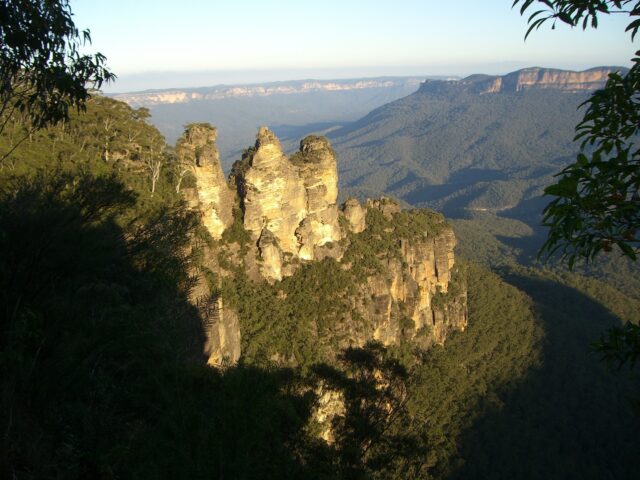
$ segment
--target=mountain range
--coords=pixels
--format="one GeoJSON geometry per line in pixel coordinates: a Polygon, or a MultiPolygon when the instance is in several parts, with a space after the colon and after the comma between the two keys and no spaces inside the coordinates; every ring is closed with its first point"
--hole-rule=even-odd
{"type": "MultiPolygon", "coordinates": [[[[639,419],[628,410],[629,399],[637,393],[637,378],[610,371],[588,347],[608,328],[639,320],[638,275],[627,275],[629,296],[600,281],[569,272],[518,265],[511,251],[531,236],[538,213],[536,191],[518,192],[527,184],[542,186],[553,170],[574,159],[570,121],[561,111],[587,95],[582,78],[551,89],[546,72],[525,72],[510,88],[504,78],[474,77],[456,82],[426,82],[417,92],[375,110],[354,123],[329,122],[320,129],[340,142],[337,152],[325,137],[306,136],[292,155],[284,151],[273,130],[262,127],[227,176],[223,173],[214,126],[191,123],[173,149],[149,121],[147,113],[101,95],[92,97],[85,112],[73,112],[68,122],[38,131],[18,146],[0,174],[0,277],[4,316],[0,408],[3,430],[0,469],[6,478],[349,478],[636,479],[639,419]],[[387,197],[364,203],[338,200],[339,169],[352,192],[385,189],[417,204],[439,203],[451,214],[449,220],[430,210],[408,211],[387,197]],[[389,184],[385,171],[400,171],[404,161],[420,183],[389,184]],[[563,127],[569,132],[566,158],[557,155],[563,127]],[[494,199],[482,190],[505,191],[494,199]],[[427,155],[439,153],[442,165],[427,155]]],[[[6,152],[26,129],[21,116],[6,124],[0,144],[6,152]]],[[[323,94],[338,101],[343,92],[323,94]]],[[[304,93],[285,97],[313,100],[304,93]]]]}
{"type": "Polygon", "coordinates": [[[460,209],[499,211],[513,208],[525,201],[539,196],[553,174],[569,161],[578,150],[572,140],[575,127],[581,116],[578,106],[587,99],[590,91],[603,86],[613,67],[601,67],[582,72],[574,72],[534,68],[522,70],[503,76],[474,75],[459,81],[425,81],[417,92],[374,110],[360,120],[328,133],[341,159],[342,181],[353,191],[383,191],[394,195],[412,204],[432,207],[450,214],[458,214],[460,209]]]}
{"type": "MultiPolygon", "coordinates": [[[[354,121],[380,106],[416,91],[425,77],[380,77],[370,78],[319,80],[314,79],[242,85],[223,85],[199,88],[154,90],[116,94],[112,96],[135,107],[149,107],[154,123],[171,144],[182,134],[184,125],[193,122],[207,122],[215,125],[220,133],[219,146],[223,167],[228,171],[233,161],[240,157],[243,148],[252,143],[258,126],[268,125],[281,139],[287,148],[294,149],[294,143],[311,131],[341,122],[354,121]]],[[[444,79],[451,79],[456,77],[433,77],[444,79]]]]}

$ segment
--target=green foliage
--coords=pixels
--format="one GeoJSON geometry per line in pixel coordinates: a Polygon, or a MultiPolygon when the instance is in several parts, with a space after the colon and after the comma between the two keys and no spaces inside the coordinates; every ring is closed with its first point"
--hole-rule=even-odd
{"type": "MultiPolygon", "coordinates": [[[[640,52],[636,52],[632,67],[625,76],[611,73],[604,89],[596,92],[585,103],[587,109],[583,119],[576,128],[576,140],[582,140],[580,153],[575,163],[560,172],[558,182],[546,188],[545,193],[556,197],[544,210],[543,224],[551,228],[547,239],[539,254],[550,256],[558,251],[571,269],[577,257],[592,260],[601,251],[610,251],[615,244],[625,256],[635,261],[640,243],[640,151],[635,145],[640,126],[640,52]],[[589,152],[584,151],[586,146],[591,147],[589,152]]],[[[598,15],[617,13],[627,14],[631,20],[625,31],[631,31],[632,41],[640,27],[640,0],[556,0],[542,2],[546,8],[531,15],[528,20],[530,25],[527,35],[551,18],[555,24],[556,18],[574,27],[582,21],[583,30],[590,26],[596,29],[598,15]]],[[[622,329],[615,326],[596,347],[608,361],[617,357],[620,366],[630,359],[630,367],[634,367],[639,331],[632,324],[622,329]]],[[[533,0],[523,0],[521,10],[521,15],[533,4],[533,0]]],[[[515,0],[513,6],[521,1],[515,0]]]]}
{"type": "MultiPolygon", "coordinates": [[[[598,15],[618,14],[622,13],[631,16],[640,16],[640,3],[636,0],[514,0],[512,7],[521,4],[520,12],[521,16],[536,2],[543,5],[543,9],[535,12],[528,19],[529,26],[525,38],[535,29],[539,29],[547,21],[552,20],[552,30],[558,20],[573,27],[581,25],[584,30],[589,27],[598,28],[598,15]]],[[[624,31],[631,31],[632,41],[640,27],[640,20],[633,20],[624,31]]]]}
{"type": "Polygon", "coordinates": [[[442,215],[427,209],[420,209],[402,210],[388,217],[377,208],[367,208],[366,221],[367,228],[359,234],[349,236],[349,246],[344,255],[342,261],[351,264],[351,272],[360,284],[364,282],[368,276],[383,272],[383,267],[379,259],[386,258],[401,259],[400,248],[400,240],[423,241],[436,236],[448,227],[442,215]]]}
{"type": "Polygon", "coordinates": [[[461,261],[458,261],[453,270],[451,278],[449,282],[447,291],[443,292],[439,287],[432,299],[432,304],[433,308],[441,310],[455,302],[467,289],[467,265],[461,261]]]}
{"type": "Polygon", "coordinates": [[[603,359],[610,364],[616,363],[617,368],[619,369],[628,363],[630,368],[633,369],[640,355],[640,325],[635,324],[628,322],[623,327],[611,329],[602,337],[600,341],[594,343],[593,348],[601,354],[603,359]]]}
{"type": "Polygon", "coordinates": [[[1,375],[3,436],[0,469],[6,477],[57,477],[78,478],[121,471],[127,452],[121,450],[114,438],[132,443],[152,424],[141,412],[149,409],[147,393],[156,371],[171,363],[170,358],[186,360],[194,355],[190,338],[197,338],[197,318],[185,299],[191,283],[186,271],[188,259],[181,254],[188,239],[188,224],[180,222],[180,216],[167,215],[137,223],[131,232],[124,232],[115,220],[135,205],[135,195],[113,176],[59,172],[14,179],[0,191],[0,239],[3,255],[0,264],[1,375]],[[125,241],[129,234],[135,234],[135,242],[125,241]]]}
{"type": "Polygon", "coordinates": [[[237,270],[232,277],[224,278],[222,282],[222,297],[238,314],[241,323],[243,356],[247,361],[262,365],[267,364],[276,358],[307,369],[312,363],[320,361],[333,351],[341,341],[335,327],[350,318],[353,309],[351,301],[357,287],[351,274],[343,269],[334,259],[327,259],[300,267],[295,274],[274,285],[269,285],[263,282],[251,282],[243,270],[237,270]]]}
{"type": "MultiPolygon", "coordinates": [[[[577,258],[591,259],[601,251],[610,251],[613,245],[617,245],[623,254],[635,260],[640,238],[638,231],[640,227],[640,175],[640,151],[634,148],[634,141],[637,136],[639,126],[640,59],[637,51],[632,67],[625,75],[611,74],[605,88],[596,92],[585,103],[587,110],[583,119],[576,128],[576,140],[582,140],[581,150],[576,162],[560,172],[558,182],[546,188],[545,193],[557,197],[545,208],[543,223],[550,228],[549,236],[540,253],[550,256],[558,251],[571,267],[577,258]],[[585,152],[586,145],[594,147],[585,152]]],[[[527,35],[551,19],[554,26],[557,20],[575,26],[598,28],[598,15],[620,13],[628,15],[632,21],[626,28],[634,39],[640,25],[640,4],[637,0],[557,0],[541,2],[545,8],[535,12],[527,19],[530,25],[527,35]]],[[[522,15],[533,5],[534,0],[523,0],[520,11],[522,15]]],[[[513,7],[522,1],[514,0],[513,7]]]]}
{"type": "Polygon", "coordinates": [[[640,58],[636,58],[634,67],[624,77],[612,73],[605,88],[595,93],[587,103],[588,108],[583,120],[577,127],[577,139],[581,139],[583,148],[587,145],[594,147],[589,155],[579,154],[576,162],[561,172],[557,183],[546,188],[545,193],[556,197],[544,210],[543,225],[550,227],[549,238],[540,251],[544,254],[551,255],[557,251],[568,260],[570,267],[578,257],[593,259],[600,251],[611,251],[613,246],[618,246],[623,253],[635,261],[640,240],[640,152],[634,145],[640,123],[640,58]]]}
{"type": "Polygon", "coordinates": [[[379,478],[403,478],[419,469],[422,457],[426,452],[415,432],[410,429],[410,420],[407,414],[406,405],[410,380],[408,371],[379,344],[371,343],[362,348],[347,348],[338,357],[337,368],[326,365],[316,365],[313,369],[314,374],[325,389],[333,390],[341,393],[344,400],[345,414],[335,417],[332,423],[334,447],[337,452],[336,478],[360,479],[379,478]]]}
{"type": "MultiPolygon", "coordinates": [[[[3,0],[0,6],[0,36],[2,47],[0,54],[0,134],[14,113],[22,117],[29,132],[68,119],[71,109],[83,110],[89,98],[91,88],[99,88],[104,83],[112,80],[116,77],[104,66],[105,58],[102,54],[88,55],[81,53],[83,46],[91,41],[90,32],[86,30],[80,32],[73,22],[69,0],[44,1],[38,0],[27,2],[16,0],[3,0]]],[[[3,150],[3,160],[12,150],[3,150]]]]}
{"type": "Polygon", "coordinates": [[[173,160],[166,153],[164,140],[156,128],[147,123],[148,113],[145,109],[134,109],[123,103],[104,97],[96,96],[87,102],[87,112],[80,114],[71,114],[69,121],[43,129],[30,135],[28,141],[20,143],[20,139],[28,132],[23,122],[18,119],[9,120],[0,138],[0,148],[10,149],[16,147],[12,154],[0,167],[0,181],[11,176],[31,175],[35,170],[56,168],[64,170],[83,171],[108,174],[115,173],[133,190],[139,194],[138,206],[151,210],[159,207],[166,202],[175,202],[179,197],[172,186],[173,180],[170,169],[163,167],[173,160]]]}
{"type": "Polygon", "coordinates": [[[228,244],[236,243],[240,246],[242,257],[245,254],[251,241],[251,237],[248,231],[244,227],[243,213],[239,207],[234,206],[233,211],[233,223],[222,233],[222,241],[228,244]]]}

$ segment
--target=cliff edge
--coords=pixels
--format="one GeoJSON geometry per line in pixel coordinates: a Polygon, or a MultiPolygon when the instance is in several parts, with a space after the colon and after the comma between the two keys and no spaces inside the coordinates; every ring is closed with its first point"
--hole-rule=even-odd
{"type": "Polygon", "coordinates": [[[502,76],[482,75],[472,75],[460,80],[427,80],[421,84],[419,92],[428,93],[443,93],[449,91],[459,91],[476,94],[501,93],[513,93],[528,90],[550,89],[574,93],[582,91],[591,91],[603,88],[610,73],[619,72],[627,72],[625,67],[598,67],[582,71],[574,71],[534,67],[522,69],[502,76]]]}
{"type": "Polygon", "coordinates": [[[455,236],[441,215],[427,210],[403,210],[391,199],[368,200],[364,206],[354,198],[338,206],[337,158],[329,142],[325,137],[309,136],[300,141],[299,151],[288,157],[277,138],[267,127],[260,128],[254,145],[234,164],[228,181],[224,178],[216,155],[215,128],[198,124],[187,129],[177,145],[177,154],[193,164],[194,188],[184,190],[190,206],[202,216],[202,222],[212,241],[206,248],[205,261],[199,276],[197,300],[207,332],[207,353],[210,363],[217,365],[237,361],[242,353],[264,356],[280,363],[297,363],[306,344],[306,354],[322,359],[330,358],[339,349],[376,340],[386,345],[398,345],[409,342],[421,347],[444,342],[450,330],[464,330],[467,324],[466,284],[454,256],[455,236]],[[256,299],[265,299],[265,305],[255,306],[256,299]],[[263,337],[265,329],[272,333],[263,337]]]}

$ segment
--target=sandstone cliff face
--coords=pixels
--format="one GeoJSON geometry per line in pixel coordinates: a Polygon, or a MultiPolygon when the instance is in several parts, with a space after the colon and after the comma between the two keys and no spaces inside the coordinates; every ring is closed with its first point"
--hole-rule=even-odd
{"type": "MultiPolygon", "coordinates": [[[[341,239],[336,201],[337,197],[337,171],[335,155],[327,140],[319,137],[307,137],[301,143],[299,152],[290,159],[283,153],[280,143],[273,133],[263,127],[259,131],[255,147],[242,162],[234,167],[234,178],[239,190],[244,216],[244,226],[256,242],[261,237],[264,230],[269,230],[282,252],[304,260],[316,259],[318,248],[341,239]]],[[[275,265],[267,268],[271,270],[278,269],[275,265]]],[[[265,263],[270,262],[268,258],[262,257],[265,263]]]]}
{"type": "Polygon", "coordinates": [[[299,247],[298,253],[299,257],[305,260],[313,260],[316,256],[316,249],[332,242],[339,241],[342,237],[338,222],[337,195],[337,166],[335,153],[326,139],[321,137],[309,136],[301,141],[300,152],[292,157],[292,162],[298,170],[305,189],[306,205],[306,216],[296,231],[299,247]]]}
{"type": "Polygon", "coordinates": [[[298,243],[295,232],[307,213],[304,187],[297,170],[283,153],[280,143],[273,133],[263,127],[259,131],[254,150],[250,156],[244,160],[247,164],[245,169],[237,177],[244,216],[244,226],[256,242],[264,229],[268,229],[276,239],[284,252],[297,253],[298,243]]]}
{"type": "Polygon", "coordinates": [[[501,91],[519,91],[531,89],[546,89],[550,88],[573,92],[587,90],[594,90],[603,87],[607,80],[609,74],[618,70],[610,67],[605,67],[580,72],[538,68],[530,68],[511,73],[503,77],[501,91]]]}
{"type": "Polygon", "coordinates": [[[235,312],[229,309],[225,309],[222,297],[217,297],[209,306],[210,310],[204,325],[206,334],[205,353],[208,357],[208,364],[215,366],[222,366],[234,364],[239,360],[241,352],[241,335],[239,321],[235,312]]]}
{"type": "Polygon", "coordinates": [[[346,201],[342,207],[342,213],[348,222],[350,231],[354,233],[361,233],[366,228],[365,217],[366,213],[356,198],[351,198],[346,201]]]}
{"type": "MultiPolygon", "coordinates": [[[[455,237],[451,228],[444,225],[437,234],[414,239],[398,238],[399,257],[391,256],[384,258],[382,272],[368,279],[366,285],[367,296],[372,299],[366,306],[366,315],[372,319],[375,327],[372,338],[386,345],[397,344],[404,338],[408,338],[427,346],[434,342],[442,344],[450,330],[464,330],[467,325],[467,309],[466,286],[454,278],[455,267],[454,250],[456,243],[455,237]]],[[[370,202],[368,208],[377,208],[388,214],[399,206],[391,207],[389,203],[383,204],[370,202]]]]}
{"type": "Polygon", "coordinates": [[[241,354],[241,331],[238,317],[234,311],[224,307],[224,301],[220,295],[212,295],[211,288],[201,271],[197,276],[197,281],[190,294],[190,301],[198,310],[202,320],[203,332],[205,336],[205,341],[203,354],[208,358],[208,364],[215,366],[222,366],[236,363],[239,359],[241,354]]]}
{"type": "Polygon", "coordinates": [[[575,93],[575,92],[596,90],[604,87],[610,73],[627,71],[622,67],[599,67],[580,72],[534,67],[516,71],[503,76],[474,75],[458,81],[448,81],[428,80],[421,85],[420,92],[441,92],[454,90],[478,94],[495,93],[510,93],[536,89],[551,89],[575,93]]]}
{"type": "Polygon", "coordinates": [[[231,225],[233,221],[232,211],[234,202],[233,192],[229,189],[221,167],[218,151],[215,144],[217,133],[216,129],[206,124],[195,124],[187,127],[177,146],[176,151],[182,166],[189,169],[195,178],[196,188],[192,191],[185,192],[191,206],[201,213],[204,226],[214,239],[219,239],[225,229],[231,225]]]}
{"type": "MultiPolygon", "coordinates": [[[[332,272],[350,287],[337,300],[342,306],[332,324],[307,324],[305,330],[319,346],[318,351],[330,356],[337,352],[336,347],[361,346],[373,339],[388,345],[398,345],[407,340],[424,347],[444,342],[450,330],[464,330],[467,324],[466,287],[458,274],[454,256],[455,236],[440,214],[426,211],[404,212],[397,203],[387,198],[367,201],[365,208],[353,198],[338,208],[336,155],[326,138],[310,136],[301,141],[299,151],[289,158],[283,152],[279,141],[271,131],[261,127],[255,144],[233,168],[229,183],[237,188],[233,194],[222,174],[215,146],[215,128],[198,125],[188,128],[178,145],[178,155],[192,163],[197,185],[194,192],[184,191],[202,214],[204,224],[212,237],[221,240],[213,246],[206,269],[214,273],[217,284],[209,287],[218,292],[225,279],[234,279],[239,266],[249,282],[267,282],[276,293],[270,302],[284,301],[287,297],[283,280],[300,272],[301,276],[292,285],[305,279],[303,265],[330,257],[341,262],[334,265],[332,272]],[[234,220],[232,213],[236,200],[242,216],[234,220]]],[[[200,274],[198,305],[202,311],[207,339],[206,353],[211,364],[218,365],[239,360],[242,318],[222,303],[224,296],[217,293],[212,297],[203,285],[205,274],[200,274]]],[[[305,318],[297,318],[296,308],[305,308],[298,303],[282,321],[307,322],[305,318]]],[[[293,361],[291,354],[277,350],[267,354],[284,362],[293,361]]],[[[238,312],[242,312],[242,296],[247,296],[246,289],[232,295],[238,312]]],[[[337,281],[323,276],[315,280],[322,291],[322,283],[337,281]]],[[[317,295],[315,290],[307,295],[317,295]]]]}

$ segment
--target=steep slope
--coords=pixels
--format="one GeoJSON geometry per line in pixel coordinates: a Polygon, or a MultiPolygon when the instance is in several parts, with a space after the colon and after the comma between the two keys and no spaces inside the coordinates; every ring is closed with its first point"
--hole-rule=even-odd
{"type": "MultiPolygon", "coordinates": [[[[354,404],[364,415],[346,418],[339,446],[321,443],[310,421],[319,391],[316,364],[305,370],[275,368],[269,361],[274,350],[283,354],[275,360],[312,360],[324,354],[343,355],[339,347],[367,335],[383,340],[390,334],[413,334],[410,320],[456,314],[455,287],[447,269],[453,247],[449,226],[435,213],[401,211],[389,200],[362,205],[351,198],[340,210],[349,245],[343,260],[301,261],[294,274],[271,284],[233,273],[238,257],[255,258],[256,250],[237,210],[219,240],[194,228],[193,216],[183,211],[176,190],[176,157],[167,156],[154,192],[145,159],[165,148],[157,131],[144,121],[145,113],[99,96],[90,103],[88,112],[63,125],[41,131],[22,143],[0,174],[0,299],[2,319],[0,478],[294,478],[329,479],[354,478],[353,471],[374,478],[405,479],[411,470],[416,478],[527,478],[636,479],[639,419],[627,409],[634,379],[610,372],[586,347],[606,327],[618,324],[620,319],[637,320],[640,306],[604,285],[579,279],[517,270],[503,280],[481,268],[469,267],[469,325],[462,334],[454,331],[465,324],[450,324],[445,348],[435,345],[418,360],[408,350],[432,337],[424,334],[386,350],[392,360],[399,357],[415,362],[406,380],[409,396],[387,396],[391,387],[403,386],[370,368],[331,373],[357,394],[354,404]],[[206,367],[201,355],[204,333],[197,311],[186,299],[193,286],[187,267],[213,260],[229,267],[223,280],[204,268],[200,273],[214,285],[221,279],[226,305],[237,302],[240,322],[253,328],[234,338],[234,322],[212,328],[219,318],[208,316],[209,343],[223,343],[219,363],[240,352],[233,349],[242,342],[246,362],[219,370],[206,367]],[[421,288],[434,286],[434,311],[415,301],[421,288]],[[361,307],[368,306],[372,321],[384,319],[390,305],[394,317],[379,329],[366,322],[361,307]],[[364,443],[367,455],[376,448],[375,462],[344,462],[365,457],[352,446],[364,443]],[[406,412],[386,418],[393,398],[405,400],[406,412]],[[363,300],[351,320],[351,297],[363,300]],[[210,260],[203,250],[217,246],[219,255],[210,260]],[[386,415],[371,416],[371,402],[386,415]],[[440,291],[449,277],[448,293],[440,291]]],[[[208,175],[217,179],[212,129],[205,129],[202,136],[192,135],[187,153],[194,169],[210,166],[208,175]]],[[[11,123],[0,138],[6,147],[23,129],[11,123]]],[[[196,196],[192,209],[225,208],[225,202],[203,202],[196,196]]],[[[367,362],[371,352],[355,349],[349,358],[367,362]]],[[[393,361],[385,363],[399,378],[403,370],[393,361]]],[[[180,192],[204,183],[191,177],[180,192]]],[[[456,256],[454,270],[463,265],[456,256]]]]}
{"type": "Polygon", "coordinates": [[[409,340],[423,347],[444,342],[450,330],[463,330],[467,326],[466,287],[454,257],[455,236],[441,215],[428,211],[402,211],[397,203],[385,198],[367,201],[364,208],[353,199],[338,208],[336,155],[324,137],[308,136],[301,141],[299,152],[290,157],[284,154],[278,138],[266,127],[260,128],[255,143],[233,167],[229,180],[234,192],[234,200],[217,161],[214,127],[193,123],[187,127],[177,149],[183,163],[191,165],[195,186],[183,190],[191,208],[200,214],[207,233],[214,240],[205,250],[205,262],[198,276],[198,287],[192,298],[205,320],[207,340],[206,353],[211,364],[237,361],[241,354],[256,361],[262,358],[303,365],[332,358],[339,349],[376,340],[386,345],[400,345],[409,340]]]}
{"type": "Polygon", "coordinates": [[[607,67],[581,72],[571,72],[543,69],[527,69],[499,77],[475,75],[459,81],[426,81],[416,93],[375,110],[354,124],[328,134],[342,160],[341,171],[342,185],[354,191],[383,191],[394,195],[414,205],[428,206],[442,210],[447,214],[459,213],[460,209],[487,210],[497,211],[513,207],[540,194],[542,188],[577,150],[573,142],[574,128],[580,117],[578,107],[587,97],[589,91],[602,85],[611,69],[607,67]]]}

